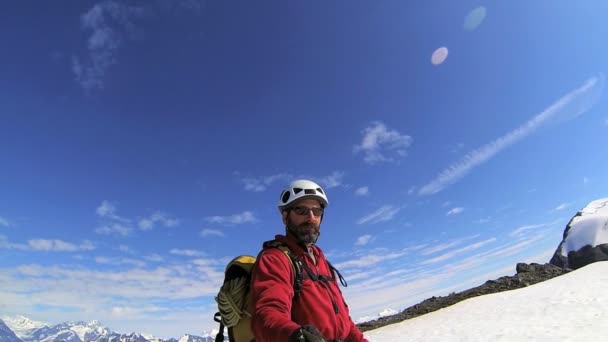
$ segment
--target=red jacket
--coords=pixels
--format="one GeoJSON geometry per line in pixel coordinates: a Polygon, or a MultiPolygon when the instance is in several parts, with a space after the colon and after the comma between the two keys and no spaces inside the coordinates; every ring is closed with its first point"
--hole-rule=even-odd
{"type": "MultiPolygon", "coordinates": [[[[252,306],[252,328],[257,342],[281,342],[288,341],[290,334],[303,325],[314,325],[328,341],[341,340],[347,342],[368,342],[349,316],[349,311],[336,281],[330,281],[326,283],[305,278],[298,297],[294,299],[294,273],[290,260],[280,249],[271,247],[265,249],[260,253],[253,271],[251,280],[252,306]]],[[[291,237],[277,235],[275,239],[289,247],[293,254],[300,258],[312,271],[324,276],[332,276],[323,252],[317,247],[313,246],[316,265],[303,247],[299,246],[291,237]]]]}

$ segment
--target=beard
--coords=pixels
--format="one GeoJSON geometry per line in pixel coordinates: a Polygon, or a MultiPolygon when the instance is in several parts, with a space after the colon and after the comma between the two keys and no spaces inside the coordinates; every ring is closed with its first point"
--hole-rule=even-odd
{"type": "Polygon", "coordinates": [[[320,225],[313,222],[305,222],[298,225],[294,223],[290,218],[287,218],[286,230],[294,236],[300,244],[308,245],[309,244],[315,244],[317,240],[320,235],[320,225]]]}

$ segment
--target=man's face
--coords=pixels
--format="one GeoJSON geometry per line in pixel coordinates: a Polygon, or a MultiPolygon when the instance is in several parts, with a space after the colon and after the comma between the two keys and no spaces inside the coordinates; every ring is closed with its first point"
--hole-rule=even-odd
{"type": "Polygon", "coordinates": [[[304,200],[297,201],[289,207],[292,209],[283,212],[283,221],[288,231],[292,233],[297,238],[300,243],[307,244],[312,244],[316,242],[320,234],[320,230],[321,216],[318,211],[321,207],[320,202],[313,199],[302,199],[304,200]],[[303,215],[302,213],[308,209],[312,209],[303,215]],[[315,211],[316,211],[319,216],[315,216],[315,211]]]}

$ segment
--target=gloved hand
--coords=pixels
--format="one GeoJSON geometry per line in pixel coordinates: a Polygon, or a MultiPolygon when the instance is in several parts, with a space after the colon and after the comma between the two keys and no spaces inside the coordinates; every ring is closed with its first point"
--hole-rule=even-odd
{"type": "Polygon", "coordinates": [[[327,342],[323,336],[317,328],[311,325],[305,325],[295,330],[289,337],[289,342],[327,342]]]}

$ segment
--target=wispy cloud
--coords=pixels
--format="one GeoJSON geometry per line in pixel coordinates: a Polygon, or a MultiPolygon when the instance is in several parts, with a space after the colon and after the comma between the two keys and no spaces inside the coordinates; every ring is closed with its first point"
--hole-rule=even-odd
{"type": "Polygon", "coordinates": [[[159,255],[154,253],[155,254],[151,254],[144,256],[144,259],[153,262],[160,262],[164,260],[164,258],[163,257],[159,255]]]}
{"type": "Polygon", "coordinates": [[[555,208],[553,209],[556,211],[561,211],[570,206],[570,203],[563,203],[561,204],[555,208]]]}
{"type": "Polygon", "coordinates": [[[130,235],[133,229],[130,227],[126,225],[119,223],[113,222],[115,223],[109,223],[96,228],[95,231],[96,233],[104,235],[113,235],[126,236],[130,235]]]}
{"type": "Polygon", "coordinates": [[[451,165],[443,171],[432,181],[420,188],[419,195],[430,195],[441,191],[448,186],[456,182],[465,176],[476,167],[484,163],[492,158],[501,151],[520,141],[533,133],[539,128],[552,122],[558,122],[572,119],[581,115],[591,108],[598,100],[603,88],[603,75],[588,80],[580,87],[570,92],[524,124],[503,136],[483,146],[468,153],[459,161],[451,165]]]}
{"type": "Polygon", "coordinates": [[[220,230],[206,228],[202,230],[201,231],[199,234],[201,237],[214,236],[218,236],[222,237],[225,236],[224,232],[220,230]]]}
{"type": "Polygon", "coordinates": [[[331,175],[319,178],[319,183],[327,189],[333,188],[336,187],[341,186],[343,183],[344,172],[338,171],[334,171],[331,175]]]}
{"type": "Polygon", "coordinates": [[[8,227],[11,226],[10,222],[6,219],[1,216],[0,217],[0,226],[8,227]]]}
{"type": "Polygon", "coordinates": [[[558,219],[551,222],[538,224],[523,225],[513,230],[509,235],[512,237],[523,237],[527,232],[532,231],[538,233],[538,228],[549,227],[551,227],[557,225],[562,225],[563,223],[562,219],[558,219]]]}
{"type": "Polygon", "coordinates": [[[420,254],[424,256],[432,254],[443,251],[449,249],[458,245],[463,242],[460,240],[456,240],[458,241],[452,241],[452,242],[435,245],[429,248],[423,250],[420,254]]]}
{"type": "Polygon", "coordinates": [[[141,16],[144,12],[143,8],[127,5],[117,1],[107,0],[96,4],[80,17],[81,29],[91,32],[87,42],[88,56],[84,60],[76,56],[72,57],[72,70],[76,77],[76,81],[87,91],[95,90],[104,88],[104,77],[107,69],[117,62],[117,51],[127,38],[133,34],[134,26],[132,19],[141,16]]]}
{"type": "Polygon", "coordinates": [[[360,225],[363,224],[373,224],[386,221],[392,220],[397,213],[401,210],[401,208],[388,205],[386,205],[381,207],[375,211],[361,218],[356,223],[360,225]]]}
{"type": "Polygon", "coordinates": [[[372,236],[370,235],[362,235],[364,236],[360,236],[355,243],[356,246],[362,246],[366,245],[372,240],[372,236]]]}
{"type": "Polygon", "coordinates": [[[523,236],[522,235],[523,233],[531,230],[535,230],[538,228],[544,227],[548,224],[536,224],[532,225],[527,225],[521,226],[513,230],[509,235],[513,237],[523,236]]]}
{"type": "Polygon", "coordinates": [[[139,268],[146,266],[146,263],[140,260],[129,258],[106,257],[99,256],[95,258],[95,262],[99,264],[120,265],[132,265],[136,267],[141,267],[139,268]]]}
{"type": "Polygon", "coordinates": [[[121,245],[118,246],[118,250],[124,253],[133,254],[134,254],[134,252],[129,246],[121,244],[121,245]]]}
{"type": "Polygon", "coordinates": [[[340,269],[355,268],[372,266],[387,260],[390,260],[398,258],[406,254],[405,252],[392,252],[394,253],[378,254],[369,254],[356,259],[351,260],[336,264],[336,268],[340,269]]]}
{"type": "Polygon", "coordinates": [[[174,218],[162,212],[158,211],[154,213],[149,217],[140,219],[138,223],[140,230],[149,230],[153,229],[156,224],[158,223],[165,227],[175,227],[179,225],[180,221],[176,218],[174,218]]]}
{"type": "Polygon", "coordinates": [[[461,213],[465,210],[464,209],[463,207],[455,207],[451,209],[445,214],[448,216],[456,215],[461,213]]]}
{"type": "Polygon", "coordinates": [[[373,122],[370,126],[366,128],[361,132],[363,136],[361,143],[353,147],[354,153],[362,152],[364,155],[364,161],[369,164],[375,164],[381,162],[392,162],[407,155],[407,149],[411,144],[413,140],[412,136],[404,135],[395,130],[388,129],[383,122],[373,122]]]}
{"type": "Polygon", "coordinates": [[[450,259],[460,254],[478,249],[488,244],[495,242],[498,239],[494,238],[491,238],[486,240],[471,244],[462,248],[449,252],[437,257],[422,261],[421,264],[424,265],[436,263],[450,259]]]}
{"type": "MultiPolygon", "coordinates": [[[[278,181],[288,182],[287,181],[293,178],[291,175],[284,173],[280,173],[275,175],[260,177],[251,177],[241,178],[240,180],[244,185],[246,191],[258,192],[262,192],[266,190],[270,186],[278,181]]],[[[234,173],[238,176],[239,173],[234,173]]]]}
{"type": "Polygon", "coordinates": [[[245,211],[241,213],[228,216],[214,216],[206,218],[207,221],[211,223],[226,224],[236,224],[253,223],[257,221],[257,220],[253,212],[249,211],[245,211]]]}
{"type": "Polygon", "coordinates": [[[118,216],[116,213],[116,205],[110,201],[104,200],[99,206],[96,210],[96,212],[98,216],[103,218],[107,218],[121,222],[125,223],[129,223],[130,221],[131,220],[118,216]]]}
{"type": "MultiPolygon", "coordinates": [[[[71,319],[74,313],[66,314],[66,309],[53,309],[52,307],[67,308],[85,315],[84,319],[100,319],[118,331],[128,331],[136,321],[154,322],[151,325],[178,324],[179,332],[171,330],[171,334],[178,336],[191,327],[206,321],[213,315],[205,305],[201,305],[201,297],[206,302],[212,302],[223,280],[223,268],[226,264],[209,262],[204,268],[188,261],[181,260],[174,264],[168,264],[150,269],[145,269],[138,266],[119,270],[112,268],[104,269],[106,264],[99,264],[93,269],[72,265],[42,265],[32,264],[0,269],[0,282],[2,286],[2,303],[10,307],[18,308],[24,314],[39,312],[41,303],[49,307],[45,313],[58,322],[71,319]],[[149,311],[140,312],[134,317],[115,317],[112,313],[113,308],[127,308],[149,308],[149,311]],[[193,314],[195,319],[187,318],[193,314]],[[186,325],[179,320],[186,320],[186,325]]],[[[100,260],[111,262],[106,266],[111,266],[113,260],[100,260]]],[[[154,332],[160,335],[163,328],[154,332]]]]}
{"type": "Polygon", "coordinates": [[[489,222],[491,218],[489,217],[484,217],[486,218],[481,218],[477,220],[476,219],[473,223],[479,224],[483,224],[489,222]]]}
{"type": "Polygon", "coordinates": [[[32,239],[27,241],[27,244],[17,244],[7,243],[5,247],[16,249],[34,251],[57,252],[69,252],[88,251],[93,250],[96,248],[91,241],[86,240],[79,244],[76,244],[57,239],[32,239]]]}
{"type": "Polygon", "coordinates": [[[170,254],[192,257],[201,257],[206,255],[202,252],[197,250],[185,249],[170,249],[170,254]]]}
{"type": "Polygon", "coordinates": [[[369,193],[369,188],[366,186],[362,186],[364,187],[360,187],[355,190],[355,195],[360,196],[367,196],[369,193]]]}

